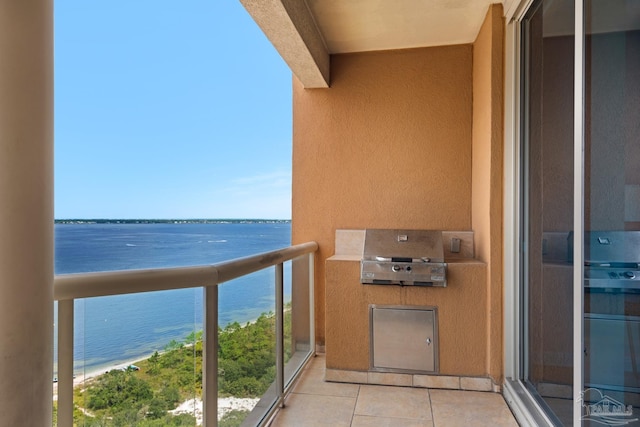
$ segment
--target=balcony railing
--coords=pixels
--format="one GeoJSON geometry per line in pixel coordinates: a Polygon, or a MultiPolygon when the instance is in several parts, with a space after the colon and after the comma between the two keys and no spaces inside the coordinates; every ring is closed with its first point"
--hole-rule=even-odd
{"type": "Polygon", "coordinates": [[[290,386],[315,351],[314,322],[314,254],[318,247],[317,243],[310,242],[274,251],[206,266],[57,275],[54,282],[54,298],[58,303],[58,427],[72,427],[74,406],[73,397],[74,353],[74,299],[189,288],[203,288],[203,379],[202,390],[203,412],[203,426],[208,427],[218,426],[218,284],[275,266],[276,379],[269,392],[273,399],[263,398],[244,424],[260,425],[266,421],[283,402],[290,386]],[[292,280],[292,293],[299,289],[308,295],[308,318],[302,321],[308,328],[308,344],[302,354],[298,352],[293,369],[289,363],[285,374],[283,325],[284,299],[284,262],[292,261],[293,276],[297,280],[292,280]]]}

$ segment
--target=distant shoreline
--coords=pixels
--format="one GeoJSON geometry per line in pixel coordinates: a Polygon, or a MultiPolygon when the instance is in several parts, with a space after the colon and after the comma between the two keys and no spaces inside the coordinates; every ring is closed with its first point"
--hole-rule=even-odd
{"type": "Polygon", "coordinates": [[[261,224],[286,224],[291,223],[291,219],[54,219],[55,224],[250,224],[254,223],[261,224]]]}

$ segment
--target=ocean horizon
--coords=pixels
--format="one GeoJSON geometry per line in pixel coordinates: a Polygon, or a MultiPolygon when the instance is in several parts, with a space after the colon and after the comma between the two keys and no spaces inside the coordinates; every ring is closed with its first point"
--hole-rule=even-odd
{"type": "MultiPolygon", "coordinates": [[[[208,265],[286,247],[291,245],[291,226],[289,220],[55,220],[55,274],[208,265]]],[[[81,299],[75,301],[74,332],[74,373],[81,374],[109,368],[130,361],[147,357],[155,351],[161,351],[171,340],[182,341],[192,332],[202,330],[202,288],[176,290],[81,299]]],[[[241,278],[219,285],[219,323],[221,327],[233,322],[244,324],[254,320],[262,314],[275,310],[274,289],[274,269],[271,267],[241,278]]],[[[290,299],[290,262],[285,267],[285,300],[290,299]]],[[[54,371],[57,371],[57,328],[54,328],[54,371]]],[[[55,308],[55,323],[57,326],[57,302],[55,308]]]]}

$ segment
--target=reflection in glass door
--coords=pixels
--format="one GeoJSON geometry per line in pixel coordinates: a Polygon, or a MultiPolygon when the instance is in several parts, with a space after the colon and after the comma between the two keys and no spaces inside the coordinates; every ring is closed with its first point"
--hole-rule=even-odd
{"type": "MultiPolygon", "coordinates": [[[[585,403],[626,421],[640,417],[640,117],[640,0],[611,1],[607,0],[585,0],[585,69],[584,238],[585,245],[584,320],[584,336],[585,352],[584,363],[585,403]]],[[[598,422],[602,417],[590,415],[585,412],[585,418],[598,422]]]]}
{"type": "Polygon", "coordinates": [[[572,0],[540,0],[532,5],[522,23],[522,121],[523,125],[521,170],[523,174],[521,193],[523,202],[521,209],[522,225],[521,294],[523,298],[522,367],[521,379],[534,397],[554,421],[570,425],[572,421],[573,347],[573,268],[571,246],[573,223],[573,156],[574,136],[573,132],[574,4],[572,0]]]}

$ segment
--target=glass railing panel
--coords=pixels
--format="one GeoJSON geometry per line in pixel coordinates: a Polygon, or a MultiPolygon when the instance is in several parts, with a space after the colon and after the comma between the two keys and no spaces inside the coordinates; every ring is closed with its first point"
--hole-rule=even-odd
{"type": "MultiPolygon", "coordinates": [[[[304,286],[309,286],[308,261],[313,255],[306,255],[285,264],[273,264],[257,272],[217,285],[215,279],[219,274],[228,277],[263,266],[267,255],[274,256],[274,263],[280,255],[263,254],[217,267],[195,267],[182,271],[168,269],[131,273],[108,273],[89,276],[57,276],[55,284],[56,302],[54,328],[55,342],[54,373],[61,382],[53,384],[59,395],[57,425],[109,426],[116,425],[197,425],[203,414],[202,399],[207,394],[203,388],[203,289],[198,287],[155,292],[150,290],[171,288],[174,279],[177,286],[185,287],[185,277],[193,277],[195,287],[210,282],[216,289],[208,313],[217,319],[220,326],[213,329],[221,341],[217,352],[221,363],[207,370],[219,384],[218,416],[221,425],[259,425],[271,414],[283,397],[282,390],[283,382],[275,380],[283,365],[278,365],[279,342],[287,352],[283,355],[290,364],[298,352],[309,352],[313,338],[312,329],[306,338],[295,330],[306,321],[307,328],[314,321],[305,319],[299,322],[295,319],[301,308],[308,307],[304,316],[309,316],[310,293],[297,295],[294,285],[296,274],[302,274],[304,286]],[[105,297],[79,298],[88,295],[107,294],[115,289],[138,292],[105,297]],[[280,278],[284,279],[283,298],[276,301],[276,282],[280,284],[280,278]],[[285,339],[277,338],[280,323],[284,321],[285,339]],[[118,390],[117,397],[107,391],[114,388],[118,390]],[[298,262],[302,262],[302,269],[295,270],[298,262]]],[[[289,383],[296,368],[285,372],[285,379],[289,383]]],[[[301,253],[313,244],[292,248],[301,253]]]]}
{"type": "Polygon", "coordinates": [[[175,290],[81,299],[75,301],[74,344],[74,424],[87,426],[192,425],[202,418],[202,288],[175,290]]]}
{"type": "Polygon", "coordinates": [[[300,370],[312,351],[311,343],[310,315],[309,262],[309,255],[303,255],[285,264],[285,301],[283,313],[284,323],[284,338],[285,388],[290,384],[296,373],[300,370]]]}
{"type": "Polygon", "coordinates": [[[221,425],[239,425],[244,421],[254,426],[254,420],[260,420],[276,402],[278,395],[273,385],[276,373],[275,284],[274,268],[271,267],[219,285],[219,325],[218,384],[219,388],[218,417],[221,425]]]}

